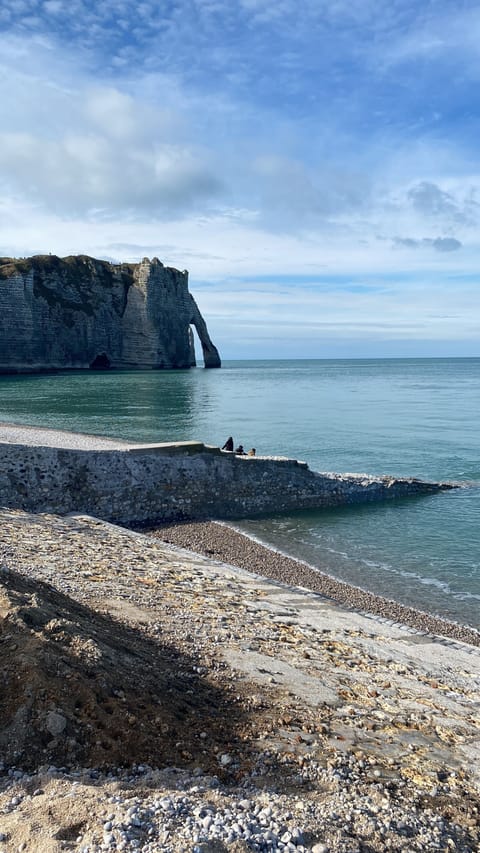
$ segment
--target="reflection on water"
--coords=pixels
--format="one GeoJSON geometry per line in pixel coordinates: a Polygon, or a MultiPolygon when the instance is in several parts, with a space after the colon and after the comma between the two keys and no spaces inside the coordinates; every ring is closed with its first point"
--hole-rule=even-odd
{"type": "Polygon", "coordinates": [[[80,372],[38,376],[4,377],[0,380],[3,407],[8,409],[2,413],[1,419],[122,438],[134,441],[163,441],[189,438],[195,433],[196,413],[199,406],[206,405],[205,390],[198,387],[192,371],[131,372],[110,371],[98,373],[80,372]]]}

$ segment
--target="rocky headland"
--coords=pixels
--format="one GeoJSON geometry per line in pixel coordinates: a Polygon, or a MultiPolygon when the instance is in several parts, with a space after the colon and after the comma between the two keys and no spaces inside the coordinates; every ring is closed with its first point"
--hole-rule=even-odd
{"type": "Polygon", "coordinates": [[[81,255],[62,258],[52,255],[41,255],[28,258],[0,258],[0,373],[31,372],[61,369],[152,368],[186,368],[196,365],[192,327],[196,328],[201,344],[205,367],[220,367],[220,356],[209,336],[205,322],[188,287],[188,273],[164,266],[158,259],[144,258],[141,263],[112,263],[81,255]]]}

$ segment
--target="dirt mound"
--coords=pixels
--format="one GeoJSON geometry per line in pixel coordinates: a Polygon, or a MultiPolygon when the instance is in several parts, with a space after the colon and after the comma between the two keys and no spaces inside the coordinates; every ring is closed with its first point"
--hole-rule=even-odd
{"type": "Polygon", "coordinates": [[[205,771],[222,772],[221,753],[245,752],[245,708],[228,684],[202,671],[198,661],[179,649],[146,635],[140,628],[131,627],[105,614],[78,603],[46,584],[9,571],[2,573],[0,591],[0,752],[6,762],[31,770],[41,765],[125,766],[135,763],[147,763],[153,766],[202,767],[205,771]]]}

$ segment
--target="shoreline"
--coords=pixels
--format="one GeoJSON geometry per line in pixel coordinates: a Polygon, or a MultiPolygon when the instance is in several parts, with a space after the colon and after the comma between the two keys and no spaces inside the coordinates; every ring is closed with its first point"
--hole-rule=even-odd
{"type": "MultiPolygon", "coordinates": [[[[333,576],[314,566],[262,543],[235,527],[235,513],[214,512],[217,505],[204,507],[204,488],[185,496],[186,513],[174,489],[184,489],[183,469],[179,472],[173,463],[172,480],[161,497],[171,511],[163,512],[164,521],[150,523],[141,519],[155,518],[148,498],[139,513],[140,497],[137,491],[132,510],[131,495],[139,481],[149,493],[142,479],[146,466],[134,476],[130,459],[119,470],[127,479],[114,512],[110,501],[105,502],[106,488],[90,494],[87,483],[105,479],[104,459],[111,450],[114,459],[130,454],[133,460],[143,453],[152,452],[151,467],[165,451],[178,455],[177,451],[191,455],[191,451],[226,456],[219,448],[195,442],[149,445],[137,445],[100,436],[0,422],[0,438],[6,454],[3,500],[5,507],[12,506],[9,484],[19,482],[22,486],[15,491],[13,506],[27,510],[91,515],[128,528],[152,532],[160,539],[290,586],[307,589],[345,608],[376,616],[393,624],[407,626],[428,635],[439,636],[480,647],[480,629],[381,596],[333,576]],[[57,483],[52,500],[48,499],[44,508],[34,498],[41,502],[48,490],[32,473],[44,467],[41,479],[45,483],[56,476],[57,469],[64,469],[64,478],[57,483]],[[19,444],[31,453],[32,478],[26,484],[25,459],[18,462],[15,456],[19,444]],[[72,452],[71,471],[63,455],[58,466],[50,450],[72,452]],[[85,476],[85,459],[95,459],[99,455],[89,451],[105,451],[100,454],[102,461],[85,476]],[[178,521],[178,515],[196,516],[191,504],[197,508],[201,507],[197,520],[178,521]],[[81,490],[69,487],[78,480],[82,485],[81,490]],[[34,453],[39,450],[44,452],[38,460],[34,453]],[[216,520],[203,520],[207,513],[216,520]],[[65,489],[70,497],[65,506],[65,489]]],[[[369,475],[308,472],[327,481],[326,496],[334,495],[333,506],[338,489],[331,489],[331,480],[335,479],[337,486],[348,479],[355,480],[354,488],[368,488],[373,482],[388,492],[393,484],[418,483],[422,486],[454,487],[446,484],[430,484],[415,480],[375,478],[369,475]]],[[[248,463],[264,460],[308,469],[306,463],[297,460],[272,457],[258,457],[248,463]]],[[[111,476],[106,485],[114,495],[119,479],[111,476]]],[[[218,472],[219,482],[210,503],[219,502],[218,486],[222,484],[222,471],[218,472]]],[[[275,480],[273,497],[277,496],[278,484],[275,480]]],[[[224,506],[226,495],[222,493],[220,503],[224,506]]],[[[154,475],[149,471],[151,481],[158,482],[154,475]]],[[[272,474],[285,473],[281,467],[272,474]]],[[[256,491],[253,500],[257,514],[256,491]]],[[[349,503],[348,490],[345,499],[349,503]]]]}
{"type": "Polygon", "coordinates": [[[339,580],[304,562],[268,547],[251,538],[226,522],[210,521],[162,523],[145,526],[135,525],[134,529],[154,536],[169,544],[184,548],[212,559],[232,565],[258,575],[295,587],[303,587],[324,597],[345,608],[380,617],[390,622],[407,626],[424,634],[439,636],[480,647],[480,633],[475,628],[445,619],[380,596],[339,580]]]}

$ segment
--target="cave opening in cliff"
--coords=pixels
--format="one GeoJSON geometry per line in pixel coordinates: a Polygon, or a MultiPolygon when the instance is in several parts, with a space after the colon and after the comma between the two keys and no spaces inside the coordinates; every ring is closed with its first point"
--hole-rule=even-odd
{"type": "Polygon", "coordinates": [[[90,365],[90,369],[102,370],[109,369],[111,365],[110,361],[106,353],[102,353],[97,355],[90,365]]]}

